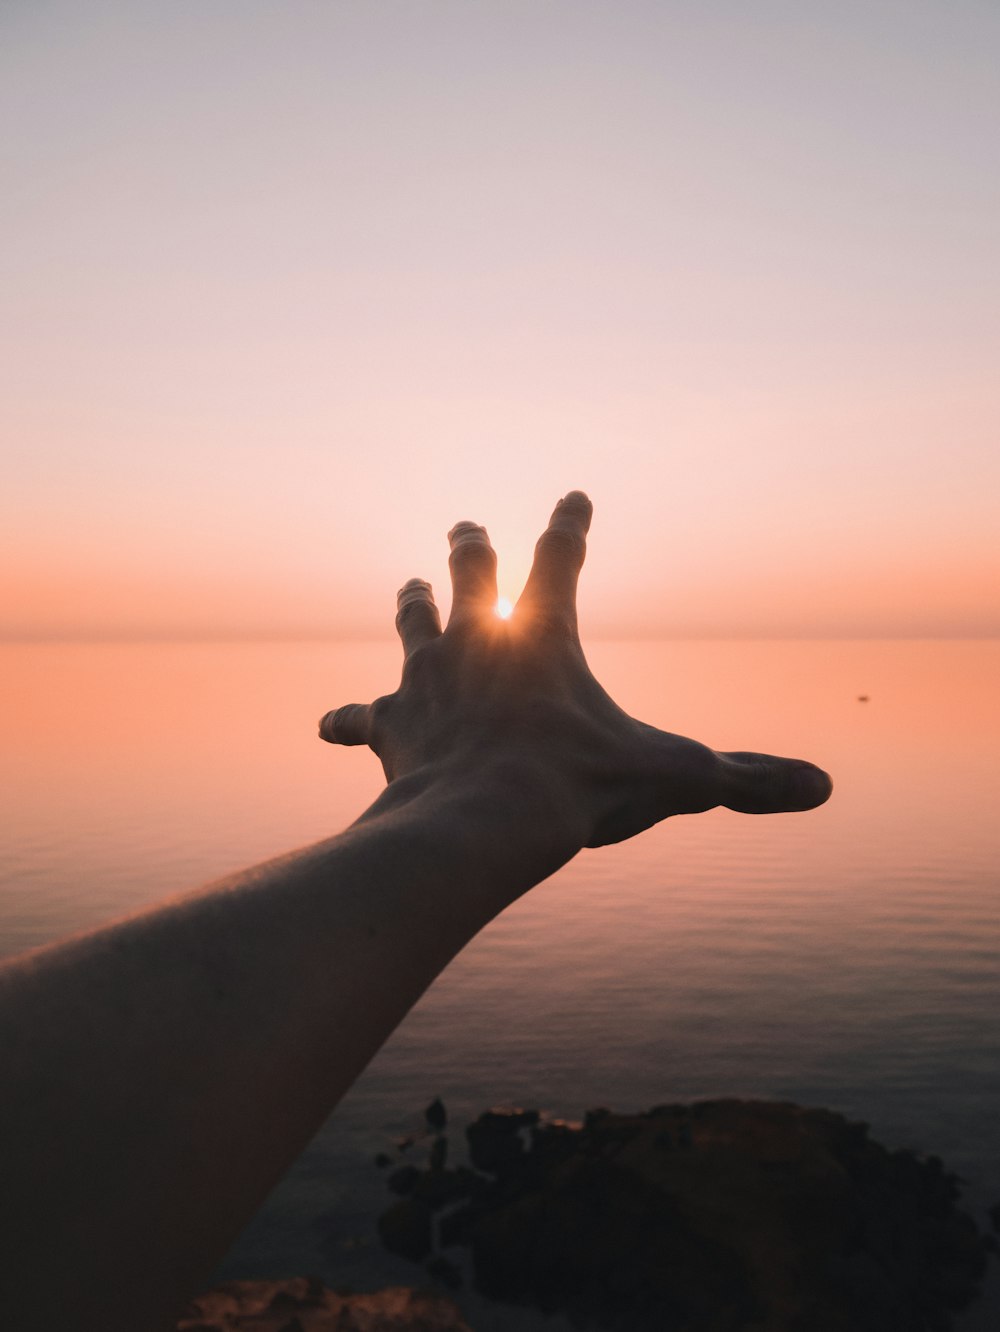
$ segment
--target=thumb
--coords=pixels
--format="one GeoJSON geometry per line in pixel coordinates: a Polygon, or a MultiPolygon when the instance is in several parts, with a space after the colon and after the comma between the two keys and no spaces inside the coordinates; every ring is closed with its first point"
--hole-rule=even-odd
{"type": "Polygon", "coordinates": [[[722,764],[722,804],[735,811],[756,814],[803,811],[817,807],[828,799],[832,790],[831,778],[822,769],[805,761],[749,752],[719,753],[722,764]]]}

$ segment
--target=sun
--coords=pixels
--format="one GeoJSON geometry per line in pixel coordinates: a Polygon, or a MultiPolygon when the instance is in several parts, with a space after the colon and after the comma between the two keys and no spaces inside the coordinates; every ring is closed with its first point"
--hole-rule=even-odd
{"type": "Polygon", "coordinates": [[[513,606],[510,600],[505,597],[500,597],[496,603],[495,612],[500,619],[509,619],[513,611],[513,606]]]}

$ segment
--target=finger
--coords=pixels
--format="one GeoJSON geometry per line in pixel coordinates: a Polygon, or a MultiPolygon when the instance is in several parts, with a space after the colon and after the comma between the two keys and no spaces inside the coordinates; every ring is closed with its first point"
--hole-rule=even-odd
{"type": "Polygon", "coordinates": [[[442,632],[440,618],[433,596],[431,585],[423,580],[414,578],[408,581],[397,594],[396,628],[402,642],[404,654],[407,658],[417,648],[439,636],[442,632]]]}
{"type": "Polygon", "coordinates": [[[547,527],[536,544],[533,565],[520,601],[556,613],[575,626],[576,620],[576,589],[586,550],[586,537],[592,518],[592,505],[587,495],[580,491],[572,491],[558,502],[547,527]]]}
{"type": "Polygon", "coordinates": [[[366,704],[348,704],[326,713],[321,719],[319,725],[319,737],[327,742],[349,746],[361,745],[370,743],[371,729],[371,706],[366,704]]]}
{"type": "Polygon", "coordinates": [[[453,590],[453,601],[449,623],[493,612],[497,602],[496,557],[485,528],[466,520],[457,524],[449,533],[451,552],[449,559],[453,590]]]}
{"type": "Polygon", "coordinates": [[[732,752],[719,754],[722,765],[722,786],[721,803],[736,811],[755,814],[809,810],[823,804],[831,795],[832,783],[827,773],[809,762],[755,753],[732,752]]]}

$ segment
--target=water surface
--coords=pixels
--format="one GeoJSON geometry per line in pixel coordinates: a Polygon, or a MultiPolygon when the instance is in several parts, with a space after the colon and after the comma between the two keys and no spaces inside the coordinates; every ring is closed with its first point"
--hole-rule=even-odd
{"type": "MultiPolygon", "coordinates": [[[[975,1209],[1000,1200],[1000,827],[999,643],[993,642],[595,643],[588,652],[594,671],[625,708],[648,721],[728,749],[760,749],[814,759],[835,776],[834,799],[813,813],[760,819],[720,811],[671,821],[624,845],[586,852],[485,929],[447,971],[390,1040],[234,1248],[223,1271],[245,1275],[316,1271],[335,1285],[419,1280],[419,1269],[384,1255],[373,1238],[373,1220],[387,1196],[371,1158],[396,1135],[419,1125],[422,1106],[439,1094],[459,1125],[491,1103],[523,1103],[573,1117],[600,1103],[624,1110],[701,1096],[753,1094],[828,1106],[869,1121],[883,1142],[937,1152],[968,1181],[966,1197],[975,1209]]],[[[0,857],[0,950],[9,954],[143,906],[172,892],[344,827],[381,789],[380,765],[367,751],[332,749],[315,739],[315,719],[327,708],[387,691],[398,676],[397,647],[386,644],[4,645],[2,649],[4,751],[0,773],[4,834],[0,857]]],[[[523,1316],[467,1302],[481,1332],[529,1327],[523,1316]]],[[[965,1327],[995,1326],[1000,1299],[993,1291],[965,1327]]]]}

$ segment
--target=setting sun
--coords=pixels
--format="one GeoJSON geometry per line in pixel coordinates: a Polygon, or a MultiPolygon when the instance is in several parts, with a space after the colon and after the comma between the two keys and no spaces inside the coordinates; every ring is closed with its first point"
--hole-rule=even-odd
{"type": "Polygon", "coordinates": [[[496,614],[502,619],[508,619],[512,614],[513,606],[510,600],[505,597],[500,597],[496,605],[496,614]]]}

